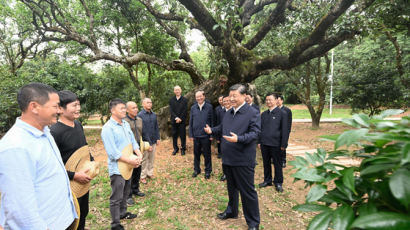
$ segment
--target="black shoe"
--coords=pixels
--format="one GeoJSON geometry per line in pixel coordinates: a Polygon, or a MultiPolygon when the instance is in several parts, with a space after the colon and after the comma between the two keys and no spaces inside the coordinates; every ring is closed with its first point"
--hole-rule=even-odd
{"type": "Polygon", "coordinates": [[[205,179],[210,179],[210,174],[205,174],[205,179]]]}
{"type": "Polygon", "coordinates": [[[237,214],[235,217],[233,214],[229,214],[229,213],[224,212],[222,213],[217,214],[217,218],[221,220],[225,220],[230,218],[234,218],[234,219],[238,218],[237,214]]]}
{"type": "Polygon", "coordinates": [[[248,230],[258,230],[260,228],[258,227],[248,227],[248,230]]]}
{"type": "Polygon", "coordinates": [[[260,189],[261,188],[269,186],[272,186],[272,183],[264,182],[263,182],[259,184],[260,189]]]}
{"type": "Polygon", "coordinates": [[[144,197],[145,195],[146,194],[140,191],[137,192],[133,193],[135,195],[140,197],[144,197]]]}
{"type": "Polygon", "coordinates": [[[278,184],[274,186],[276,187],[275,188],[277,192],[282,193],[283,192],[283,188],[282,185],[278,184]]]}
{"type": "Polygon", "coordinates": [[[285,160],[283,161],[282,162],[282,168],[286,168],[286,160],[285,160]]]}
{"type": "Polygon", "coordinates": [[[192,175],[193,178],[197,177],[200,173],[201,172],[194,172],[192,175]]]}
{"type": "Polygon", "coordinates": [[[128,198],[126,202],[127,202],[127,206],[131,206],[135,205],[135,201],[131,198],[128,198]]]}
{"type": "Polygon", "coordinates": [[[125,215],[121,216],[120,219],[133,219],[137,217],[137,215],[129,212],[126,212],[125,215]]]}
{"type": "Polygon", "coordinates": [[[221,176],[220,181],[225,181],[226,179],[226,175],[225,174],[221,176]]]}
{"type": "Polygon", "coordinates": [[[176,155],[176,154],[178,151],[179,150],[174,150],[172,153],[172,155],[176,155]]]}
{"type": "Polygon", "coordinates": [[[185,150],[181,150],[181,154],[182,156],[185,155],[185,150]]]}
{"type": "Polygon", "coordinates": [[[124,230],[124,227],[121,225],[117,225],[119,226],[111,227],[111,230],[124,230]]]}
{"type": "Polygon", "coordinates": [[[223,158],[222,157],[222,154],[218,154],[217,157],[219,159],[223,158]]]}

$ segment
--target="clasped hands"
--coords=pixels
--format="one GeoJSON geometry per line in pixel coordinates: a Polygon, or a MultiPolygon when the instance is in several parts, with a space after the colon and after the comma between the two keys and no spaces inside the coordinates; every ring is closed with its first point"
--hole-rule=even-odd
{"type": "MultiPolygon", "coordinates": [[[[238,137],[235,133],[231,132],[230,131],[231,136],[223,135],[223,138],[229,142],[234,143],[238,142],[238,137]]],[[[206,124],[205,128],[204,126],[204,131],[208,134],[212,134],[212,131],[208,124],[206,124]]]]}

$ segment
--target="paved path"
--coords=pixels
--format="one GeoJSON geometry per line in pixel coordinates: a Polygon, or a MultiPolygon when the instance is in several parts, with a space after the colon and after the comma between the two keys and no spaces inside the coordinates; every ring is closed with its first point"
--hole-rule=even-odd
{"type": "MultiPolygon", "coordinates": [[[[306,146],[300,145],[298,145],[290,143],[288,146],[288,148],[286,150],[287,154],[289,154],[296,157],[296,156],[300,156],[304,157],[306,152],[311,154],[316,152],[318,150],[310,148],[306,146]]],[[[360,165],[360,161],[359,160],[355,160],[347,157],[340,157],[336,159],[338,160],[332,160],[331,162],[343,165],[360,165]]]]}

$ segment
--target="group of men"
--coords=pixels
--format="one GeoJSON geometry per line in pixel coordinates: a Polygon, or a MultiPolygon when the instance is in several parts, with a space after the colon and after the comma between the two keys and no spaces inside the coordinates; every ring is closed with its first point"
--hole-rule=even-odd
{"type": "MultiPolygon", "coordinates": [[[[78,229],[84,229],[88,208],[89,192],[79,197],[73,197],[70,187],[70,180],[87,185],[92,179],[87,170],[73,171],[66,170],[65,165],[77,150],[87,145],[82,125],[79,121],[81,106],[77,96],[68,90],[58,92],[48,85],[37,83],[30,83],[19,90],[17,98],[22,113],[14,125],[0,141],[0,191],[2,198],[0,212],[0,228],[11,229],[69,229],[79,219],[78,229]],[[80,217],[75,208],[76,198],[80,208],[80,217]]],[[[286,150],[291,121],[291,112],[284,107],[280,106],[283,99],[280,95],[270,94],[266,96],[267,110],[260,114],[259,109],[253,102],[253,95],[247,94],[245,86],[238,84],[229,88],[229,95],[218,97],[220,105],[214,110],[211,104],[206,101],[204,91],[200,90],[195,93],[196,103],[191,107],[189,119],[189,137],[193,139],[194,147],[194,171],[191,177],[196,177],[201,173],[200,158],[204,154],[205,164],[205,179],[209,179],[212,171],[211,150],[211,141],[215,138],[218,144],[218,157],[222,159],[223,176],[220,180],[226,180],[229,198],[228,206],[224,212],[217,215],[219,219],[237,218],[238,214],[239,193],[242,198],[244,216],[250,229],[258,229],[260,221],[257,194],[254,185],[254,171],[256,163],[256,145],[260,146],[263,158],[264,172],[264,181],[258,186],[263,187],[275,185],[277,191],[282,192],[283,175],[282,168],[286,166],[286,150]],[[272,184],[271,162],[274,164],[275,176],[272,184]]],[[[137,104],[131,101],[126,103],[120,99],[114,99],[109,102],[111,117],[102,128],[101,137],[108,156],[108,167],[112,192],[110,197],[111,229],[124,229],[120,223],[120,219],[134,219],[136,215],[127,211],[127,205],[134,204],[133,195],[142,197],[146,195],[139,190],[139,183],[147,183],[147,179],[152,178],[156,146],[160,144],[159,128],[156,115],[152,110],[152,101],[145,97],[142,101],[143,110],[139,112],[137,104]],[[133,168],[131,179],[125,179],[119,168],[119,163],[124,163],[133,168]],[[133,157],[122,154],[123,149],[128,146],[132,149],[133,157]],[[140,151],[139,143],[148,142],[148,148],[145,152],[140,151]]],[[[183,96],[180,86],[174,86],[175,97],[169,100],[172,124],[174,155],[180,151],[182,156],[186,152],[186,141],[187,99],[183,96]],[[181,140],[181,148],[177,145],[178,136],[181,140]]],[[[88,160],[93,161],[93,157],[89,153],[88,160]]]]}
{"type": "MultiPolygon", "coordinates": [[[[189,137],[193,140],[194,150],[194,171],[191,177],[197,177],[201,172],[200,163],[201,155],[204,156],[205,171],[204,178],[209,179],[212,171],[211,150],[211,141],[216,138],[218,149],[218,158],[222,158],[223,176],[219,179],[222,181],[226,180],[229,197],[229,201],[225,211],[216,216],[220,219],[237,218],[238,212],[239,193],[241,195],[245,219],[250,229],[258,229],[260,220],[257,194],[254,185],[254,173],[256,162],[256,145],[260,147],[262,153],[264,172],[264,181],[258,185],[262,188],[274,185],[278,192],[283,192],[283,169],[286,165],[286,151],[291,126],[292,114],[290,110],[283,105],[283,96],[276,93],[269,93],[265,99],[268,109],[261,114],[259,106],[253,103],[253,95],[249,93],[243,85],[238,84],[232,86],[229,90],[229,95],[219,97],[218,101],[220,105],[214,109],[210,103],[206,100],[204,91],[199,90],[194,93],[196,102],[191,106],[189,118],[189,137]],[[274,166],[274,178],[272,181],[272,162],[274,166]]],[[[175,97],[171,98],[170,103],[171,118],[173,130],[173,144],[174,148],[173,155],[177,153],[179,149],[177,143],[178,136],[181,136],[181,147],[182,155],[185,155],[185,122],[187,107],[187,101],[181,94],[181,88],[177,85],[174,89],[175,97]]]]}

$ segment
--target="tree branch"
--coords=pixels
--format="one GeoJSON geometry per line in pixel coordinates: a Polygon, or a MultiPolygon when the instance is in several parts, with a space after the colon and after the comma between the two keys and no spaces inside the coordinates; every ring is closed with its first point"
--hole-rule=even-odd
{"type": "Polygon", "coordinates": [[[301,39],[290,53],[290,59],[292,60],[297,59],[299,55],[300,55],[306,50],[310,47],[321,42],[324,37],[326,32],[343,13],[353,4],[354,0],[340,0],[340,2],[330,10],[330,12],[324,17],[320,21],[312,32],[308,37],[301,39]]]}
{"type": "Polygon", "coordinates": [[[244,11],[243,12],[241,15],[241,21],[244,28],[250,24],[250,20],[253,15],[263,10],[264,7],[271,4],[276,3],[279,1],[277,0],[264,0],[260,1],[257,5],[254,5],[254,1],[249,0],[244,2],[243,3],[243,4],[239,6],[242,6],[244,11]]]}
{"type": "Polygon", "coordinates": [[[255,36],[244,45],[244,47],[250,50],[254,48],[264,39],[267,34],[273,27],[278,25],[284,21],[285,17],[284,13],[286,9],[288,4],[288,0],[279,0],[276,7],[265,22],[264,23],[259,29],[255,36]]]}
{"type": "Polygon", "coordinates": [[[214,26],[218,24],[203,4],[198,0],[178,0],[179,2],[185,6],[188,11],[190,11],[198,23],[209,35],[217,44],[221,44],[223,39],[221,26],[214,29],[214,26]]]}

